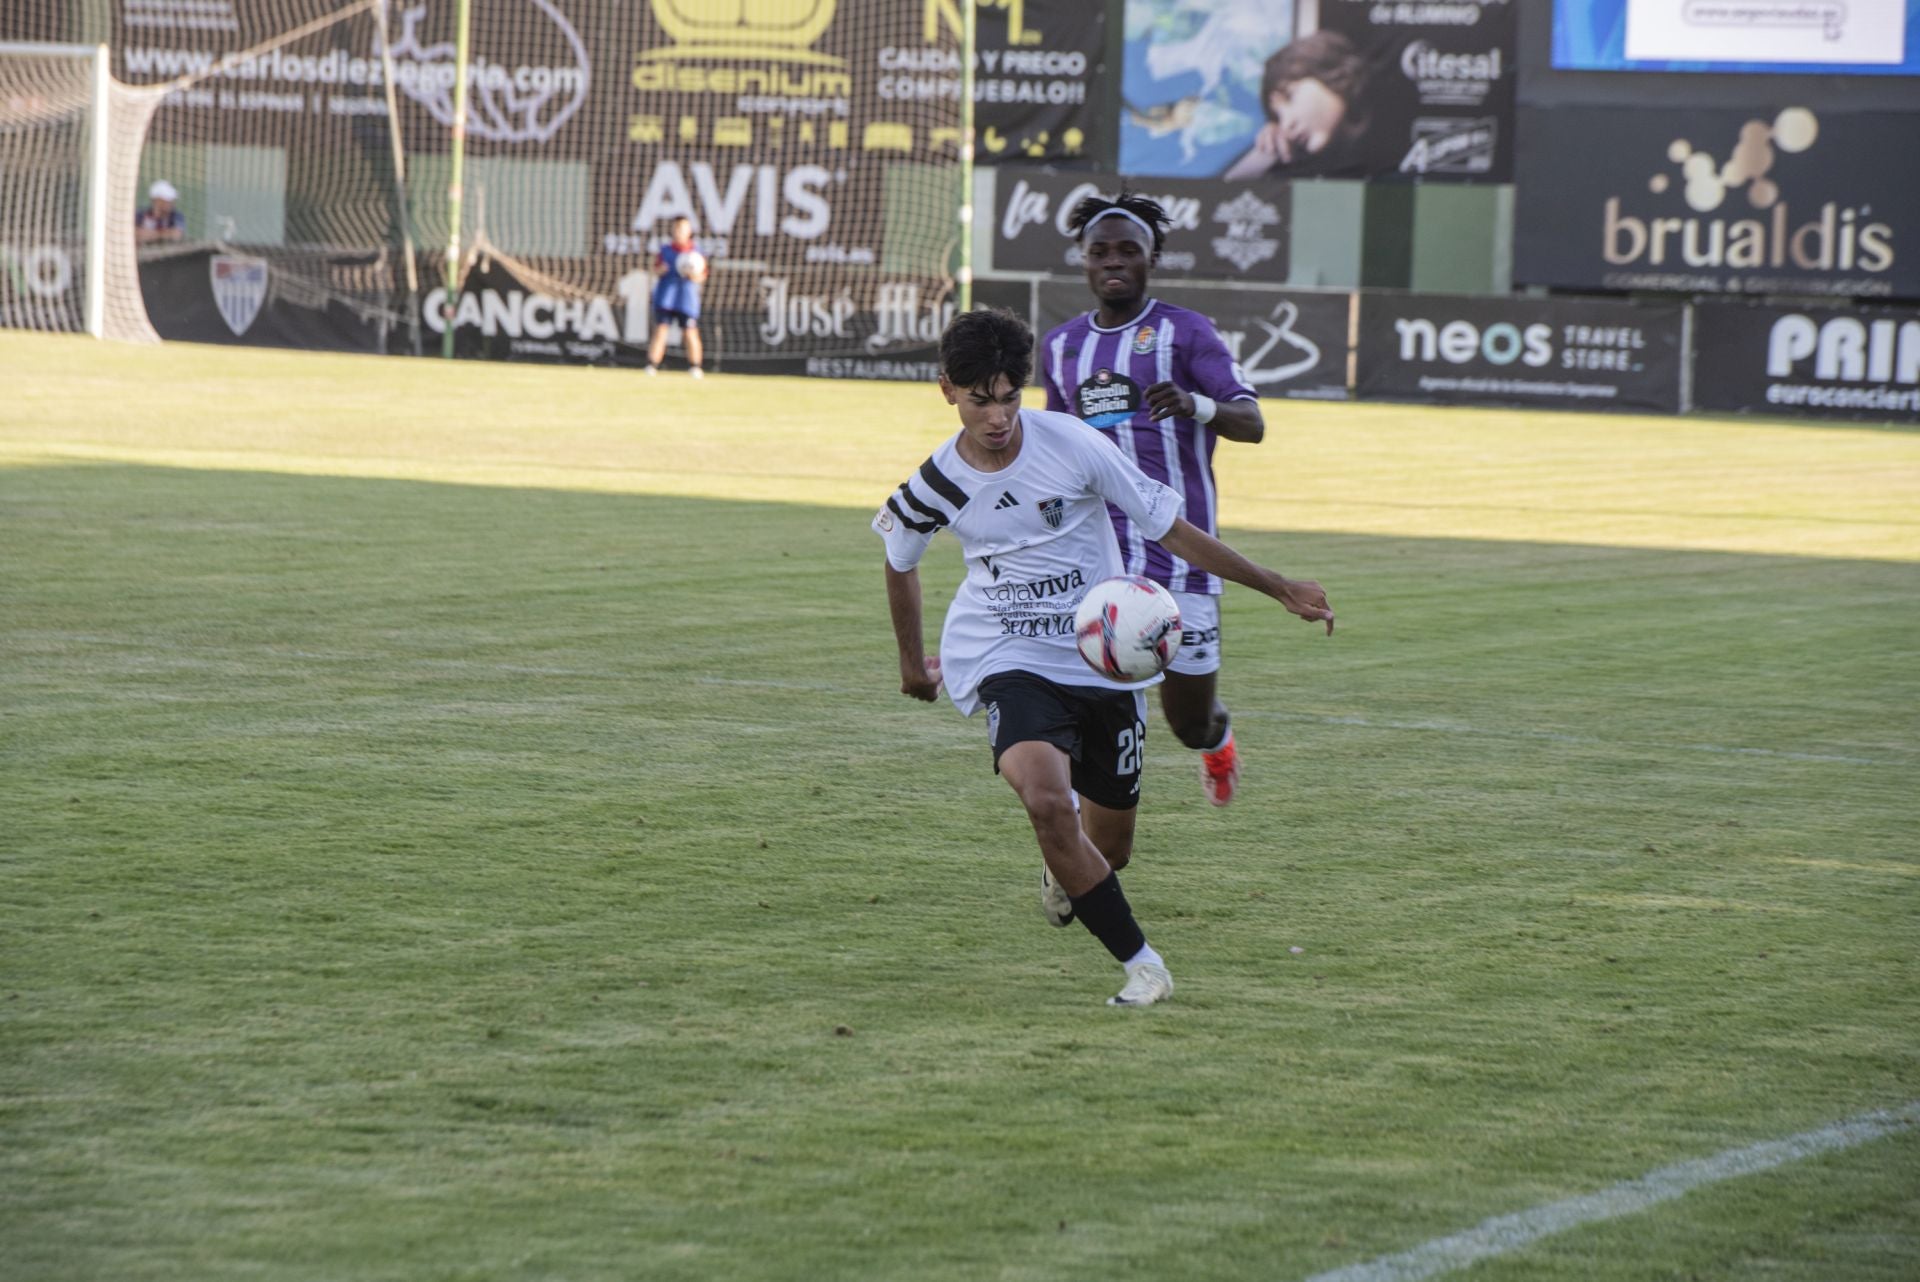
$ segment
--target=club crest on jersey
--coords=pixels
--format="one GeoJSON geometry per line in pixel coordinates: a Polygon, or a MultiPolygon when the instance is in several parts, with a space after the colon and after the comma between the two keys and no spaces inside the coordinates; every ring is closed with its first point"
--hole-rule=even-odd
{"type": "Polygon", "coordinates": [[[1054,497],[1043,500],[1037,505],[1039,511],[1048,527],[1056,530],[1060,528],[1064,515],[1064,499],[1060,497],[1054,497]]]}
{"type": "Polygon", "coordinates": [[[1158,339],[1158,333],[1151,324],[1140,326],[1135,333],[1132,345],[1133,353],[1144,355],[1154,350],[1158,339]]]}

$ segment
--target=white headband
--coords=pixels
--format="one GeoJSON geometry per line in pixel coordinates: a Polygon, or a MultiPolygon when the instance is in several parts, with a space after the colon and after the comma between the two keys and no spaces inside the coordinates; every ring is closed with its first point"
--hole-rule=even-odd
{"type": "Polygon", "coordinates": [[[1097,222],[1110,217],[1118,217],[1126,219],[1140,228],[1147,238],[1146,244],[1150,249],[1156,240],[1153,228],[1143,219],[1125,208],[1114,206],[1103,210],[1087,222],[1080,232],[1080,239],[1082,243],[1097,222]]]}

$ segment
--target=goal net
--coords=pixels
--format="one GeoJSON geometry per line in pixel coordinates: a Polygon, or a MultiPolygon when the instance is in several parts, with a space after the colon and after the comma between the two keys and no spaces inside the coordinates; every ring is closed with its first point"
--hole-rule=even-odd
{"type": "Polygon", "coordinates": [[[115,212],[133,209],[134,175],[123,141],[143,131],[150,104],[112,82],[100,49],[81,45],[0,42],[0,327],[95,334],[126,339],[151,339],[135,275],[133,238],[115,212]]]}
{"type": "MultiPolygon", "coordinates": [[[[258,85],[268,65],[308,72],[350,34],[377,35],[380,1],[292,0],[230,4],[215,0],[117,0],[111,9],[31,0],[9,14],[0,35],[75,36],[105,44],[110,61],[102,78],[87,45],[0,43],[0,227],[16,261],[32,260],[42,274],[14,273],[3,323],[34,328],[81,329],[128,340],[182,335],[183,273],[197,273],[209,283],[191,297],[210,301],[236,339],[247,334],[271,303],[283,304],[362,332],[357,346],[377,351],[407,308],[394,286],[403,279],[400,154],[386,135],[384,109],[358,113],[381,123],[374,138],[339,131],[319,100],[258,85]],[[136,240],[135,214],[151,209],[155,193],[167,193],[182,225],[136,240]],[[72,264],[72,288],[56,292],[59,261],[72,264]],[[100,320],[86,323],[90,304],[100,320]]],[[[340,86],[342,96],[362,100],[383,88],[365,78],[340,86]]],[[[256,341],[289,341],[287,335],[260,332],[256,341]]]]}
{"type": "Polygon", "coordinates": [[[517,276],[561,295],[604,297],[642,325],[651,262],[675,217],[687,216],[712,269],[701,300],[706,347],[723,364],[841,374],[888,373],[897,353],[928,345],[951,308],[952,267],[960,236],[958,6],[949,0],[657,0],[626,6],[521,2],[476,8],[475,59],[503,107],[516,104],[513,84],[565,86],[527,120],[487,106],[483,92],[471,143],[484,158],[471,183],[477,241],[517,276]],[[527,43],[525,10],[540,10],[543,43],[527,43]],[[584,71],[590,83],[563,81],[561,69],[584,71]]]}
{"type": "MultiPolygon", "coordinates": [[[[109,44],[113,66],[107,280],[132,332],[149,312],[167,334],[170,302],[158,296],[184,259],[200,272],[210,253],[224,259],[236,320],[251,317],[244,341],[277,342],[274,317],[301,308],[356,344],[394,351],[437,350],[446,307],[463,352],[527,359],[637,362],[651,332],[655,257],[675,217],[688,217],[711,268],[700,303],[709,364],[886,376],[900,357],[922,360],[949,312],[960,235],[960,0],[472,0],[457,297],[447,309],[442,282],[453,171],[458,5],[401,0],[166,0],[17,0],[0,19],[0,38],[109,44]],[[185,225],[180,239],[133,246],[131,219],[156,181],[175,188],[185,225]]],[[[84,242],[89,67],[68,58],[0,57],[0,105],[21,86],[62,107],[17,142],[3,116],[1,214],[7,244],[84,242]],[[15,150],[24,154],[37,183],[17,184],[15,150]]],[[[79,328],[49,300],[14,306],[3,323],[79,328]]]]}

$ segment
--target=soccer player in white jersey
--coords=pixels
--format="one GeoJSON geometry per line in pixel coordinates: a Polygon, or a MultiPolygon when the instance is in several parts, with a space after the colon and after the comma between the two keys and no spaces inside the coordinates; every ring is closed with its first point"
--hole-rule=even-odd
{"type": "Polygon", "coordinates": [[[1149,1005],[1171,994],[1171,975],[1135,920],[1116,874],[1131,858],[1141,772],[1145,685],[1111,682],[1084,665],[1074,640],[1073,613],[1090,586],[1122,572],[1121,551],[1106,507],[1115,505],[1152,538],[1191,565],[1263,592],[1303,619],[1333,625],[1334,615],[1318,583],[1291,580],[1253,563],[1180,517],[1180,493],[1148,476],[1086,424],[1071,415],[1021,409],[1021,392],[1032,373],[1033,338],[1024,323],[1006,311],[978,310],[957,315],[941,337],[939,386],[962,424],[886,501],[871,524],[885,542],[885,578],[904,694],[931,703],[944,685],[955,706],[966,716],[983,707],[994,764],[1025,806],[1044,858],[1043,905],[1055,926],[1080,920],[1125,968],[1126,982],[1112,1005],[1149,1005]],[[937,660],[925,653],[919,561],[936,533],[945,527],[961,541],[967,572],[946,615],[937,660]]]}
{"type": "MultiPolygon", "coordinates": [[[[1158,259],[1170,220],[1156,201],[1123,193],[1113,199],[1089,195],[1070,212],[1068,226],[1080,239],[1088,282],[1097,307],[1052,329],[1041,343],[1040,362],[1048,409],[1072,413],[1097,428],[1146,474],[1182,493],[1185,517],[1207,534],[1217,533],[1213,456],[1218,440],[1258,444],[1266,429],[1256,393],[1206,316],[1148,295],[1151,269],[1158,259]]],[[[1221,659],[1220,578],[1163,546],[1117,507],[1110,510],[1129,573],[1151,578],[1172,591],[1182,613],[1184,641],[1161,690],[1161,708],[1177,740],[1199,754],[1202,791],[1217,807],[1230,803],[1239,779],[1239,760],[1228,711],[1216,692],[1221,659]]]]}

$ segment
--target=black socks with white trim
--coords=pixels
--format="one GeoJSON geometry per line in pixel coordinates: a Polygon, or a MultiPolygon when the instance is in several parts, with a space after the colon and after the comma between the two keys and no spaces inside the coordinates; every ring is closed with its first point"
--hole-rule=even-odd
{"type": "Polygon", "coordinates": [[[1070,897],[1075,915],[1117,960],[1124,964],[1135,958],[1146,945],[1146,939],[1135,919],[1115,873],[1110,872],[1105,879],[1083,895],[1070,897]]]}

